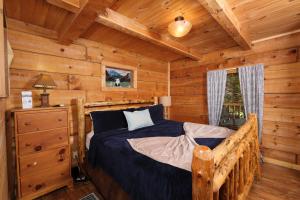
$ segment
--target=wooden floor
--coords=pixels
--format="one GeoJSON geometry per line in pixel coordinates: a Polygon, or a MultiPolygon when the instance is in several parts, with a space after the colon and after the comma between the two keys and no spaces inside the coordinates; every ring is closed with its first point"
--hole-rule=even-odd
{"type": "Polygon", "coordinates": [[[289,169],[269,164],[264,164],[262,170],[263,168],[263,174],[262,179],[254,184],[248,196],[248,200],[300,200],[300,171],[294,170],[289,169]]]}
{"type": "MultiPolygon", "coordinates": [[[[259,182],[255,182],[250,192],[247,200],[300,200],[300,171],[292,170],[269,164],[264,164],[262,169],[263,171],[263,177],[259,182]]],[[[58,190],[38,199],[40,200],[77,200],[86,195],[92,192],[96,193],[100,200],[103,200],[96,190],[92,183],[88,182],[89,183],[75,185],[73,190],[69,190],[65,188],[58,190]]]]}

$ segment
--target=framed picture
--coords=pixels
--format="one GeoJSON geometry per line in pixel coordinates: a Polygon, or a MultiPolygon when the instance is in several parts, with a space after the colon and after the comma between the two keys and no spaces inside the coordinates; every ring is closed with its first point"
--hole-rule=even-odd
{"type": "Polygon", "coordinates": [[[136,67],[128,66],[115,63],[111,63],[105,62],[102,66],[102,89],[105,90],[124,90],[122,91],[131,90],[136,90],[137,86],[137,71],[136,67]]]}

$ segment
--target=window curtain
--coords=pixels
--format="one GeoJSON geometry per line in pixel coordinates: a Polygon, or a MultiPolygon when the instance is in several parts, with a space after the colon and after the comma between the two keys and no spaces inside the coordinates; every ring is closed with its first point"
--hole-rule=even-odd
{"type": "Polygon", "coordinates": [[[263,114],[264,94],[264,68],[263,64],[258,64],[258,65],[242,67],[238,69],[239,74],[240,86],[246,115],[246,119],[249,112],[250,113],[254,113],[256,114],[258,118],[258,122],[259,140],[261,143],[262,133],[263,114]]]}
{"type": "Polygon", "coordinates": [[[227,72],[226,70],[218,70],[214,71],[209,71],[207,74],[207,86],[208,110],[209,124],[212,125],[218,126],[220,121],[223,106],[225,93],[226,84],[227,72]]]}

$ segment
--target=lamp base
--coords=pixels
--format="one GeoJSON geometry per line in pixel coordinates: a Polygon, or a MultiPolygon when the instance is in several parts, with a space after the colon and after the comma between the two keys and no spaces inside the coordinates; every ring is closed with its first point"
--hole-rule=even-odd
{"type": "Polygon", "coordinates": [[[47,93],[42,93],[41,95],[40,93],[41,99],[41,107],[49,107],[49,94],[47,93]]]}

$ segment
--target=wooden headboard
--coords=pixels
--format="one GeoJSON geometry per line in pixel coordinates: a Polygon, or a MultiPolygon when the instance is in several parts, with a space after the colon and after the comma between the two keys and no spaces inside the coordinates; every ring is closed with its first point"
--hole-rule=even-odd
{"type": "Polygon", "coordinates": [[[86,135],[91,129],[92,124],[90,118],[90,112],[97,111],[118,110],[130,108],[136,108],[140,107],[153,105],[158,104],[158,97],[153,97],[152,99],[144,100],[138,100],[116,101],[110,101],[96,102],[92,102],[86,103],[83,98],[81,98],[77,99],[77,103],[78,125],[78,144],[79,150],[78,148],[79,160],[81,165],[84,161],[85,153],[85,149],[86,135]]]}

